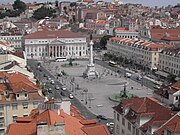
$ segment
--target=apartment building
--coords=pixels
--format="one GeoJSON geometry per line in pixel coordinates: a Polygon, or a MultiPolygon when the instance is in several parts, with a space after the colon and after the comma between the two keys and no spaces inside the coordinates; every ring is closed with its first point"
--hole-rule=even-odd
{"type": "Polygon", "coordinates": [[[163,71],[167,72],[180,77],[180,47],[174,47],[170,49],[164,49],[163,51],[159,53],[159,58],[158,69],[159,69],[163,71]]]}
{"type": "Polygon", "coordinates": [[[107,49],[108,53],[125,58],[126,58],[129,60],[133,61],[133,63],[141,65],[146,68],[151,69],[149,70],[157,69],[159,61],[159,52],[166,48],[170,48],[172,47],[171,45],[163,44],[156,43],[143,41],[136,39],[121,38],[117,37],[112,37],[114,38],[110,38],[107,44],[107,49]]]}
{"type": "Polygon", "coordinates": [[[4,40],[8,41],[9,44],[16,49],[22,49],[23,47],[23,35],[21,34],[0,34],[0,40],[4,40]]]}
{"type": "MultiPolygon", "coordinates": [[[[154,99],[152,98],[144,98],[134,97],[134,98],[123,100],[119,105],[114,107],[114,135],[151,135],[156,131],[165,123],[174,116],[175,112],[174,114],[170,109],[163,106],[154,99]]],[[[164,134],[162,135],[166,135],[168,134],[164,134]]]]}
{"type": "Polygon", "coordinates": [[[0,75],[0,134],[4,134],[8,125],[13,122],[15,121],[16,117],[25,117],[29,115],[32,109],[36,108],[37,107],[39,103],[43,102],[44,100],[43,96],[42,96],[40,88],[38,87],[28,79],[28,77],[20,73],[16,72],[1,72],[0,75]]]}
{"type": "Polygon", "coordinates": [[[153,93],[153,97],[154,97],[163,103],[165,103],[167,105],[177,104],[180,100],[180,81],[177,82],[169,86],[165,86],[159,89],[154,91],[153,93]]]}
{"type": "Polygon", "coordinates": [[[25,50],[27,57],[27,59],[41,59],[45,57],[53,59],[55,59],[59,57],[64,57],[68,58],[72,57],[79,58],[86,57],[87,55],[87,51],[88,47],[87,46],[86,37],[77,33],[74,33],[70,31],[63,30],[59,30],[53,31],[44,30],[42,31],[38,31],[36,32],[25,36],[25,50]]]}

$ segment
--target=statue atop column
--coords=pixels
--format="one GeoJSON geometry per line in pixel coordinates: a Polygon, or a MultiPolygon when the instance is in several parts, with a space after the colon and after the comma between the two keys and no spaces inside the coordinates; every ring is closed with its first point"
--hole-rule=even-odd
{"type": "Polygon", "coordinates": [[[92,33],[90,36],[90,41],[89,46],[90,50],[89,48],[90,52],[89,55],[90,53],[89,58],[89,65],[88,63],[87,68],[83,74],[83,77],[86,78],[98,78],[99,76],[98,72],[95,70],[95,67],[93,61],[93,43],[94,45],[92,38],[92,33]]]}

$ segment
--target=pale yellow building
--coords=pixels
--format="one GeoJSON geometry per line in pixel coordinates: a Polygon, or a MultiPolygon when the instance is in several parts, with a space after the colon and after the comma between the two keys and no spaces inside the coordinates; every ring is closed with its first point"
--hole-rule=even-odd
{"type": "Polygon", "coordinates": [[[166,48],[171,48],[172,46],[165,44],[161,44],[157,43],[149,42],[139,40],[124,38],[114,37],[110,39],[107,44],[107,49],[108,53],[125,58],[134,62],[135,63],[140,65],[151,70],[156,69],[159,61],[159,52],[166,48]]]}
{"type": "Polygon", "coordinates": [[[9,72],[11,73],[5,72],[1,72],[0,75],[0,135],[5,133],[6,129],[8,125],[15,121],[16,117],[25,117],[29,115],[32,109],[37,108],[38,104],[42,103],[44,100],[43,96],[41,96],[41,91],[39,87],[38,87],[29,80],[25,75],[19,73],[9,72]]]}

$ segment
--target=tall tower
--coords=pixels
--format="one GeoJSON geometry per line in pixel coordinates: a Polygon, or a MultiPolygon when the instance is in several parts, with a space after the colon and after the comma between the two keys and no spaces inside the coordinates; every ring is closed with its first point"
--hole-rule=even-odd
{"type": "Polygon", "coordinates": [[[86,78],[98,78],[99,76],[98,72],[95,70],[95,67],[93,61],[93,44],[94,44],[92,39],[92,35],[90,35],[90,43],[89,44],[90,48],[89,63],[87,66],[87,68],[83,74],[83,77],[86,78]]]}

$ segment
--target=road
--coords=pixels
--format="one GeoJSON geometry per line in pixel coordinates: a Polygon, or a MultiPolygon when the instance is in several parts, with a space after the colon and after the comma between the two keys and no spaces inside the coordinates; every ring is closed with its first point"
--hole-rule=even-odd
{"type": "MultiPolygon", "coordinates": [[[[122,67],[117,68],[109,66],[110,65],[106,62],[102,61],[96,59],[95,62],[96,63],[106,68],[116,72],[119,70],[121,73],[123,75],[128,72],[129,73],[133,73],[131,71],[127,70],[122,67]]],[[[129,79],[131,79],[137,82],[142,84],[147,87],[153,90],[154,89],[153,85],[154,86],[153,82],[149,80],[144,77],[143,77],[141,81],[139,81],[136,79],[138,74],[139,73],[132,75],[133,76],[129,79]]]]}

